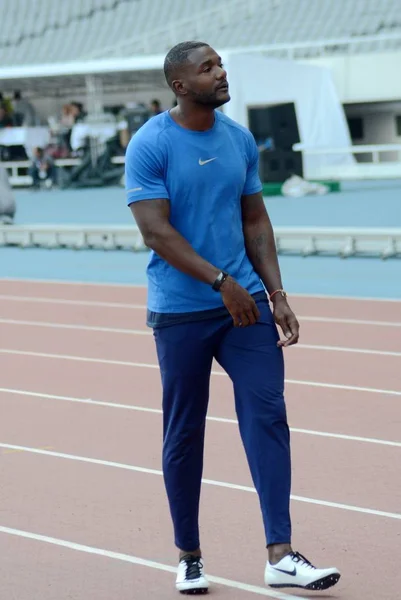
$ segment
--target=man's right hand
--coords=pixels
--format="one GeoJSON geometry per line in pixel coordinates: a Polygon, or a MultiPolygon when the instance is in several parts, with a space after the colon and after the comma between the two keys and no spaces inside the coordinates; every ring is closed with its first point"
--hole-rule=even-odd
{"type": "Polygon", "coordinates": [[[235,327],[246,327],[255,324],[260,316],[259,310],[254,300],[250,294],[232,278],[228,277],[221,287],[220,291],[224,303],[226,307],[233,319],[233,323],[235,327]]]}

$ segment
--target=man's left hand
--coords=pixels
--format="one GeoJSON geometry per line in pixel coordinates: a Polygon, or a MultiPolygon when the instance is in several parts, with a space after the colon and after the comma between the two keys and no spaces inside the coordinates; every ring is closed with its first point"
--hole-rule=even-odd
{"type": "Polygon", "coordinates": [[[299,338],[299,324],[297,319],[285,299],[281,299],[272,303],[274,304],[273,311],[273,315],[276,323],[279,325],[283,332],[286,339],[277,341],[278,347],[285,347],[296,344],[299,338]]]}

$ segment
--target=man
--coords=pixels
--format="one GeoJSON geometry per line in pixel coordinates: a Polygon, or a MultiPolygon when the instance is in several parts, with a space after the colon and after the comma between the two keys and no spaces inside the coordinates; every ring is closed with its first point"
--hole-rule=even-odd
{"type": "Polygon", "coordinates": [[[43,181],[47,189],[49,189],[54,185],[56,174],[53,158],[46,154],[43,148],[38,147],[34,148],[32,162],[29,172],[32,178],[33,189],[38,190],[41,186],[41,181],[43,181]]]}
{"type": "Polygon", "coordinates": [[[159,100],[157,99],[153,99],[150,104],[150,108],[151,116],[155,116],[162,113],[161,104],[159,100]]]}
{"type": "Polygon", "coordinates": [[[28,101],[23,98],[20,91],[14,91],[14,100],[13,104],[14,112],[15,125],[19,127],[23,126],[26,127],[34,127],[37,123],[37,117],[35,109],[33,105],[28,101]]]}
{"type": "Polygon", "coordinates": [[[16,210],[16,203],[14,193],[9,182],[8,174],[6,169],[0,164],[0,225],[12,225],[14,221],[16,210]]]}
{"type": "Polygon", "coordinates": [[[7,111],[5,103],[0,103],[0,129],[11,127],[13,126],[13,120],[9,113],[7,111]]]}
{"type": "Polygon", "coordinates": [[[171,49],[164,60],[165,77],[177,99],[177,106],[151,119],[131,139],[126,155],[126,178],[127,202],[151,254],[148,269],[148,326],[153,327],[163,387],[163,471],[179,556],[176,588],[183,593],[207,592],[208,584],[203,568],[199,537],[198,514],[203,462],[203,447],[212,360],[216,359],[232,379],[240,431],[251,473],[260,501],[268,551],[265,573],[265,584],[275,587],[295,586],[310,589],[325,589],[336,583],[341,575],[336,569],[317,569],[291,547],[291,526],[289,510],[291,473],[289,431],[283,394],[284,384],[283,348],[298,342],[299,325],[287,302],[283,289],[271,224],[264,205],[258,173],[258,151],[251,133],[216,109],[230,100],[226,73],[216,52],[204,42],[184,42],[171,49]],[[280,326],[286,338],[280,341],[276,324],[280,326]],[[274,306],[271,312],[266,289],[274,306]]]}

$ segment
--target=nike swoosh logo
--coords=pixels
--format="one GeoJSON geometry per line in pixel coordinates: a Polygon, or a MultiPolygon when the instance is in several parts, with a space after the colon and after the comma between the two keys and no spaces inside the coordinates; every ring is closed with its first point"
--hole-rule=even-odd
{"type": "Polygon", "coordinates": [[[294,571],[290,571],[281,569],[274,567],[275,569],[276,570],[288,575],[292,576],[296,576],[296,572],[297,573],[295,566],[293,570],[294,571]]]}
{"type": "Polygon", "coordinates": [[[202,166],[206,164],[215,160],[216,160],[217,157],[213,158],[205,160],[199,159],[199,165],[202,166]]]}

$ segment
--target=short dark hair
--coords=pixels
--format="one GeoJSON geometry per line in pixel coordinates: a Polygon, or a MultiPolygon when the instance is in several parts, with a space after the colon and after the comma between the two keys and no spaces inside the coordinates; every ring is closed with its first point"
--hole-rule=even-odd
{"type": "Polygon", "coordinates": [[[210,46],[207,43],[198,41],[186,41],[178,44],[171,48],[165,57],[164,66],[164,72],[167,83],[171,87],[172,82],[178,70],[187,62],[189,54],[195,49],[210,46]]]}

